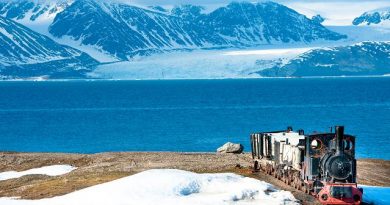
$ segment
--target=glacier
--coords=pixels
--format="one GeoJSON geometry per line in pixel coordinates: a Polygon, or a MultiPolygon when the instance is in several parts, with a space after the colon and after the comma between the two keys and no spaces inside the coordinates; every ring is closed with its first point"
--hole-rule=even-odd
{"type": "Polygon", "coordinates": [[[220,50],[200,50],[188,52],[172,52],[145,57],[141,57],[132,61],[126,61],[115,63],[103,64],[97,67],[90,75],[96,78],[121,80],[160,79],[214,79],[237,78],[257,78],[261,77],[257,71],[287,62],[290,59],[313,48],[314,47],[293,47],[285,48],[270,46],[269,47],[243,50],[232,49],[220,50]]]}

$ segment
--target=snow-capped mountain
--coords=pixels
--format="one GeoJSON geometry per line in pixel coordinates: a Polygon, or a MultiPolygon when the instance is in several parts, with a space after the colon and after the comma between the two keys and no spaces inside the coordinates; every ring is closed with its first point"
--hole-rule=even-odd
{"type": "Polygon", "coordinates": [[[364,13],[360,16],[354,19],[353,22],[354,25],[372,25],[385,24],[390,25],[390,7],[385,7],[387,8],[383,8],[367,12],[364,13]]]}
{"type": "Polygon", "coordinates": [[[39,0],[35,1],[21,0],[10,0],[6,1],[0,1],[0,15],[9,19],[11,19],[27,26],[39,30],[39,32],[46,32],[47,28],[52,22],[56,15],[61,12],[66,8],[73,3],[73,0],[39,0]]]}
{"type": "Polygon", "coordinates": [[[292,10],[282,5],[270,2],[254,4],[250,3],[232,3],[207,14],[202,12],[202,7],[189,5],[174,8],[170,13],[159,10],[152,10],[119,3],[105,3],[88,0],[78,0],[62,12],[58,14],[49,29],[50,33],[56,37],[61,38],[68,35],[75,40],[80,40],[82,44],[95,46],[123,60],[128,60],[136,55],[146,55],[167,50],[203,48],[249,47],[262,44],[300,42],[311,42],[317,40],[336,40],[346,37],[329,30],[292,10]]]}
{"type": "MultiPolygon", "coordinates": [[[[303,48],[322,46],[333,41],[335,48],[329,49],[318,49],[307,52],[295,58],[298,54],[285,59],[275,54],[277,60],[271,59],[253,59],[257,57],[249,54],[246,61],[242,56],[235,56],[234,61],[218,64],[222,74],[214,75],[223,78],[226,70],[232,71],[230,76],[238,76],[244,73],[267,76],[353,75],[382,74],[386,72],[389,52],[388,43],[370,42],[348,46],[338,46],[362,41],[339,40],[348,37],[330,30],[321,24],[327,19],[318,14],[310,19],[283,5],[272,2],[253,3],[242,1],[211,9],[195,5],[182,5],[173,7],[136,5],[120,0],[40,0],[36,1],[22,0],[0,1],[1,32],[0,41],[4,46],[0,50],[0,75],[24,77],[46,75],[55,76],[80,76],[95,68],[98,62],[106,62],[98,67],[105,76],[110,76],[109,72],[117,70],[117,65],[121,65],[123,73],[135,71],[127,66],[131,64],[133,68],[147,68],[150,63],[161,62],[158,66],[169,60],[164,59],[168,56],[172,57],[171,63],[176,64],[177,59],[171,56],[180,56],[183,51],[201,50],[207,52],[209,50],[221,52],[213,55],[226,60],[233,57],[226,57],[220,49],[236,50],[252,48],[257,49],[303,48]],[[240,72],[233,72],[236,65],[247,65],[236,69],[240,72]],[[163,61],[154,60],[162,57],[163,61]],[[271,68],[258,72],[257,71],[265,68],[271,68]],[[118,63],[117,61],[130,61],[118,63]]],[[[383,24],[389,16],[385,9],[365,13],[354,21],[355,25],[383,24]]],[[[176,71],[166,71],[172,68],[168,62],[164,68],[154,71],[157,76],[172,73],[173,77],[190,76],[186,73],[199,73],[191,70],[196,66],[187,63],[185,69],[181,69],[183,75],[176,75],[176,71]]],[[[214,59],[207,57],[210,66],[215,66],[214,59]]],[[[192,52],[188,56],[187,62],[199,63],[191,60],[192,52]]],[[[372,27],[362,27],[350,26],[356,28],[374,28],[372,27]]],[[[352,35],[360,35],[351,31],[352,35]]]]}
{"type": "Polygon", "coordinates": [[[242,2],[234,2],[208,13],[199,6],[189,5],[177,6],[170,10],[164,8],[160,6],[144,7],[131,5],[114,1],[90,0],[74,0],[40,1],[34,3],[26,0],[19,0],[18,3],[6,3],[0,4],[0,14],[18,21],[39,32],[53,36],[56,41],[66,43],[57,39],[70,39],[81,45],[90,47],[101,52],[108,54],[122,60],[129,60],[135,56],[167,51],[206,48],[249,47],[267,44],[281,44],[299,42],[312,42],[318,40],[327,40],[331,41],[345,38],[345,36],[331,31],[291,9],[279,4],[271,2],[254,3],[242,2]],[[46,31],[42,31],[41,27],[35,25],[31,27],[38,19],[46,19],[46,31]]]}
{"type": "Polygon", "coordinates": [[[273,77],[300,76],[340,76],[344,75],[348,76],[361,75],[384,75],[390,73],[390,42],[364,42],[348,46],[343,46],[331,48],[314,49],[298,56],[287,62],[288,63],[281,64],[272,68],[263,70],[257,73],[263,76],[273,77]]]}
{"type": "Polygon", "coordinates": [[[52,77],[68,76],[76,75],[78,76],[90,70],[90,66],[95,65],[97,62],[86,54],[70,47],[61,45],[57,43],[45,36],[33,31],[22,25],[6,18],[0,16],[0,75],[2,78],[25,77],[49,76],[52,77]]]}

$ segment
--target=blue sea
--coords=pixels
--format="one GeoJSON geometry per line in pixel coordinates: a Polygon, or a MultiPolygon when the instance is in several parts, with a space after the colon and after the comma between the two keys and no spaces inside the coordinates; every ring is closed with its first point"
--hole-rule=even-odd
{"type": "Polygon", "coordinates": [[[344,125],[346,133],[357,135],[357,158],[373,158],[390,159],[390,78],[361,77],[363,78],[314,78],[268,79],[216,80],[115,81],[86,81],[10,82],[0,82],[0,150],[5,151],[38,152],[63,152],[92,153],[114,151],[196,151],[213,152],[225,142],[230,141],[244,144],[246,151],[250,151],[249,142],[249,134],[253,132],[279,130],[291,125],[295,129],[304,129],[306,133],[316,131],[323,132],[335,125],[344,125]]]}

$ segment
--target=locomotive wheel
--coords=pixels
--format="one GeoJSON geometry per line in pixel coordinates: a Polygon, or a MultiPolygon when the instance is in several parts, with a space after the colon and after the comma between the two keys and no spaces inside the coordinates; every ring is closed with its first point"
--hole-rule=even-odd
{"type": "Polygon", "coordinates": [[[297,188],[297,182],[294,178],[293,182],[293,186],[296,190],[297,188]]]}
{"type": "Polygon", "coordinates": [[[268,164],[266,167],[266,173],[269,174],[271,173],[270,168],[270,166],[268,164]]]}
{"type": "Polygon", "coordinates": [[[310,194],[310,190],[308,186],[306,185],[303,187],[305,188],[305,192],[306,194],[310,194]]]}
{"type": "Polygon", "coordinates": [[[283,181],[286,185],[287,183],[287,177],[285,175],[283,178],[283,181]]]}
{"type": "Polygon", "coordinates": [[[306,186],[303,182],[303,185],[301,182],[301,187],[300,187],[302,192],[306,193],[306,186]]]}
{"type": "Polygon", "coordinates": [[[290,174],[287,178],[287,184],[290,185],[291,185],[291,178],[290,174]]]}

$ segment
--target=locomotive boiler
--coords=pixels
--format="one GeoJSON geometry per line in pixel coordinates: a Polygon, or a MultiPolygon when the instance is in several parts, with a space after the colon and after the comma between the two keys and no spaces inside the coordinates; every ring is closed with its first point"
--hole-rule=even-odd
{"type": "Polygon", "coordinates": [[[321,133],[315,133],[306,135],[302,129],[294,132],[292,128],[288,126],[287,130],[255,133],[250,135],[251,142],[252,156],[254,163],[254,170],[259,171],[261,170],[279,179],[295,188],[317,197],[322,204],[360,204],[362,201],[362,194],[363,190],[357,187],[356,178],[355,137],[351,135],[344,134],[344,126],[335,126],[335,132],[321,133]]]}

